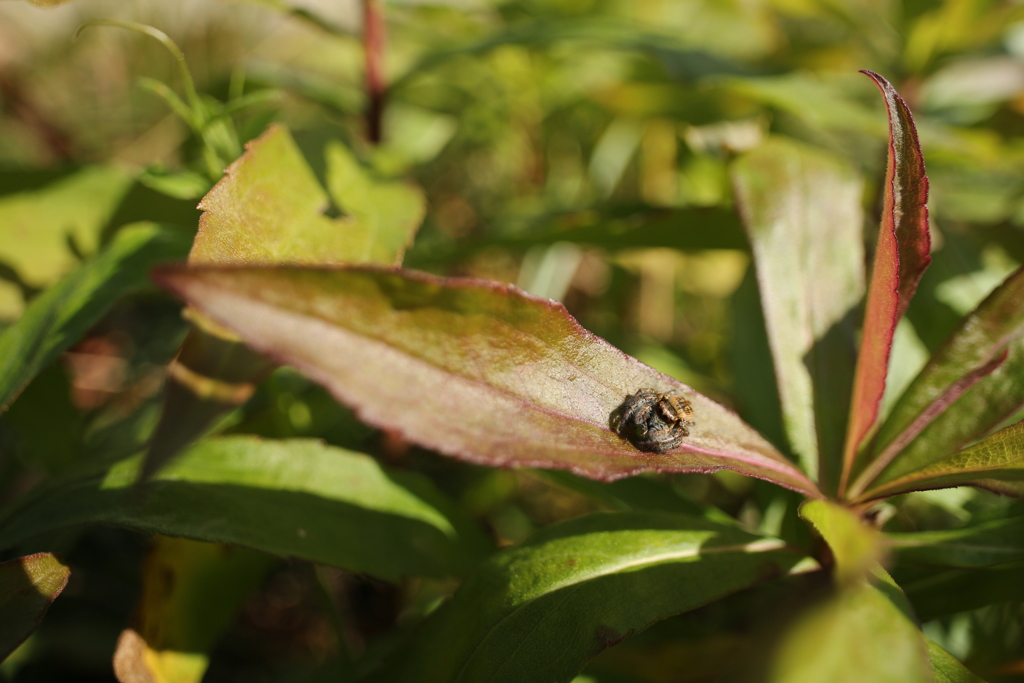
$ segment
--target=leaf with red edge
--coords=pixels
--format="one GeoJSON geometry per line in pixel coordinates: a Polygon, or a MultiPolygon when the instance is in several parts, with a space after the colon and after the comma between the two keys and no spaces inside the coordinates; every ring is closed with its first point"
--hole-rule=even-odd
{"type": "Polygon", "coordinates": [[[898,475],[882,476],[875,486],[860,497],[865,500],[891,496],[902,492],[973,485],[1010,495],[1024,496],[1024,420],[998,431],[974,445],[933,461],[918,469],[898,475]]]}
{"type": "Polygon", "coordinates": [[[172,268],[158,271],[156,280],[257,349],[280,362],[290,364],[327,387],[341,402],[353,406],[365,422],[401,433],[410,440],[449,455],[492,466],[527,466],[570,470],[590,478],[610,480],[648,470],[707,472],[728,468],[819,497],[813,483],[753,429],[728,410],[686,386],[640,363],[580,327],[559,303],[529,296],[514,287],[470,279],[445,279],[407,271],[355,266],[310,268],[172,268]],[[642,452],[616,434],[609,424],[626,399],[642,388],[677,392],[692,402],[696,424],[678,448],[664,455],[642,452]]]}
{"type": "Polygon", "coordinates": [[[53,555],[48,553],[40,553],[0,563],[0,662],[10,655],[31,633],[38,625],[53,601],[66,585],[70,570],[53,555]]]}
{"type": "Polygon", "coordinates": [[[855,471],[857,454],[876,423],[884,390],[889,357],[896,324],[904,312],[930,259],[930,241],[927,210],[928,182],[915,126],[908,106],[885,79],[876,73],[863,71],[877,83],[885,99],[890,127],[883,209],[873,270],[868,292],[860,353],[858,359],[844,457],[844,473],[841,492],[855,471]]]}
{"type": "MultiPolygon", "coordinates": [[[[926,365],[898,401],[876,437],[873,456],[859,478],[850,489],[851,495],[857,495],[877,476],[892,465],[895,472],[908,471],[922,466],[926,461],[946,454],[992,427],[994,422],[986,424],[982,430],[952,444],[944,432],[939,438],[925,429],[960,399],[963,395],[1007,361],[1012,347],[1024,338],[1024,269],[1020,269],[997,288],[969,315],[932,356],[926,365]],[[922,443],[911,443],[920,438],[922,443]]],[[[960,406],[952,417],[970,425],[979,413],[973,410],[971,416],[965,415],[965,406],[960,406]]],[[[997,421],[1005,416],[997,413],[997,421]]],[[[1012,401],[1011,409],[1018,403],[1012,401]]]]}

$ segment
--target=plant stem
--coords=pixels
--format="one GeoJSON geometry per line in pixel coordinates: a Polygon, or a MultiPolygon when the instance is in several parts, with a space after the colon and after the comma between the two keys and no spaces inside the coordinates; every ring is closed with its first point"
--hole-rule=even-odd
{"type": "Polygon", "coordinates": [[[386,40],[384,14],[382,0],[363,0],[364,20],[364,32],[363,36],[366,74],[366,84],[368,100],[366,115],[367,121],[367,135],[370,142],[375,145],[381,142],[383,109],[387,86],[383,68],[384,51],[386,40]]]}

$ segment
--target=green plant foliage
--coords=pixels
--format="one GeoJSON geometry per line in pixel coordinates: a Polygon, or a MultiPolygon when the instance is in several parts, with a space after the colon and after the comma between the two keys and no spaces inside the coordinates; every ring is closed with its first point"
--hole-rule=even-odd
{"type": "Polygon", "coordinates": [[[162,271],[160,280],[267,355],[294,366],[324,383],[343,401],[357,406],[366,422],[397,430],[416,441],[474,462],[556,467],[607,480],[646,470],[708,471],[725,467],[814,494],[814,486],[766,442],[728,410],[629,357],[582,329],[559,305],[527,296],[509,287],[366,269],[188,269],[162,271]],[[609,425],[625,400],[640,387],[678,392],[692,402],[700,424],[678,454],[640,454],[609,425]],[[453,409],[459,412],[457,419],[438,419],[453,409]]]}
{"type": "Polygon", "coordinates": [[[41,620],[53,601],[66,586],[71,571],[50,553],[40,553],[0,563],[0,658],[5,658],[30,635],[41,620]]]}
{"type": "Polygon", "coordinates": [[[141,458],[134,457],[104,466],[95,466],[60,478],[8,512],[0,526],[0,544],[8,548],[32,536],[71,525],[102,523],[198,540],[236,543],[273,554],[311,559],[388,579],[420,574],[438,576],[466,571],[483,547],[477,532],[449,510],[442,496],[428,482],[410,473],[386,473],[369,457],[307,441],[262,441],[247,436],[206,441],[189,451],[145,485],[133,488],[141,458]]]}
{"type": "Polygon", "coordinates": [[[755,0],[508,0],[484,2],[193,2],[186,23],[174,3],[122,3],[113,17],[89,3],[0,1],[0,268],[0,585],[0,680],[457,682],[580,683],[1018,682],[1024,657],[1022,528],[1024,397],[1020,331],[1024,252],[1024,5],[982,0],[755,0]]]}
{"type": "Polygon", "coordinates": [[[123,229],[107,248],[94,258],[86,262],[35,300],[20,319],[0,335],[0,355],[3,359],[3,369],[0,373],[0,407],[7,407],[23,389],[28,382],[80,338],[82,334],[104,314],[118,297],[149,285],[149,270],[161,262],[183,258],[188,250],[188,239],[180,233],[151,225],[141,225],[123,229]]]}
{"type": "Polygon", "coordinates": [[[734,528],[691,517],[652,513],[622,513],[611,515],[596,515],[549,527],[520,546],[493,556],[463,585],[452,601],[430,618],[407,649],[396,653],[374,681],[526,681],[542,677],[568,681],[594,655],[630,634],[672,614],[688,610],[793,568],[801,558],[776,540],[757,537],[734,528]]]}

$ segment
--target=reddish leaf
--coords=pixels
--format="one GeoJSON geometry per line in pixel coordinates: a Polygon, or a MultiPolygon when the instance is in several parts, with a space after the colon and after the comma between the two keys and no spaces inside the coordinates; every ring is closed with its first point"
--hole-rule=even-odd
{"type": "Polygon", "coordinates": [[[568,469],[587,477],[610,480],[647,470],[707,472],[728,468],[819,497],[815,484],[734,413],[628,356],[581,328],[559,303],[532,297],[513,287],[483,281],[439,278],[405,271],[365,267],[333,268],[271,268],[181,267],[159,271],[159,282],[275,360],[293,365],[328,388],[341,401],[354,407],[366,422],[402,433],[406,438],[450,455],[491,466],[526,466],[568,469]],[[693,403],[696,425],[680,447],[666,455],[641,452],[610,429],[612,416],[629,396],[644,388],[677,392],[693,403]]]}
{"type": "Polygon", "coordinates": [[[859,449],[875,425],[885,387],[885,381],[892,340],[897,322],[904,312],[930,259],[930,241],[926,203],[928,192],[928,183],[917,134],[909,108],[887,81],[877,73],[863,71],[877,83],[885,99],[890,125],[890,130],[883,210],[875,259],[867,300],[861,346],[855,378],[849,425],[844,453],[844,473],[841,492],[852,474],[859,449]]]}
{"type": "MultiPolygon", "coordinates": [[[[1024,269],[1020,269],[997,288],[969,315],[934,354],[900,399],[879,431],[872,459],[866,462],[866,467],[849,491],[854,497],[891,464],[896,472],[912,470],[959,447],[965,442],[979,436],[1005,417],[1005,413],[996,413],[996,419],[956,442],[950,442],[947,433],[938,438],[925,429],[978,383],[1003,365],[1012,351],[1016,351],[1024,331],[1024,269]],[[927,444],[916,444],[908,451],[903,450],[922,434],[927,444]]],[[[960,405],[955,418],[965,425],[971,423],[988,410],[970,410],[968,406],[960,405]]],[[[985,408],[995,407],[995,401],[985,401],[985,408]]],[[[1002,396],[1009,399],[1013,392],[1003,391],[1002,396]]],[[[1011,368],[1017,363],[1015,357],[1010,363],[1011,368]]],[[[1011,408],[1015,408],[1018,402],[1011,402],[1011,408]]]]}

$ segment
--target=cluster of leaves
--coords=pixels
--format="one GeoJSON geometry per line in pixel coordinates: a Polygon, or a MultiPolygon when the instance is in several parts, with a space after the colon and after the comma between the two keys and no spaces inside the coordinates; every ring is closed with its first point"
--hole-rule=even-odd
{"type": "MultiPolygon", "coordinates": [[[[761,19],[700,2],[702,30],[676,35],[622,22],[614,7],[583,10],[526,2],[504,5],[499,30],[436,7],[435,21],[465,44],[440,31],[390,90],[394,137],[371,149],[351,120],[325,145],[271,125],[218,177],[247,134],[239,113],[274,96],[235,79],[225,103],[200,93],[185,68],[183,100],[161,83],[145,82],[186,124],[196,142],[189,171],[93,169],[12,197],[0,210],[29,215],[16,201],[53,194],[67,204],[50,237],[101,172],[107,205],[81,221],[69,242],[89,257],[33,275],[31,250],[14,259],[9,278],[25,311],[0,335],[0,401],[10,454],[0,544],[13,559],[0,566],[0,649],[8,654],[32,632],[69,577],[53,550],[77,557],[117,560],[110,547],[85,552],[103,524],[156,535],[144,561],[133,615],[121,614],[113,667],[120,680],[198,681],[242,604],[251,621],[261,621],[250,595],[258,589],[281,621],[266,577],[300,576],[332,617],[332,658],[315,668],[285,667],[281,680],[468,681],[854,680],[980,681],[940,644],[965,656],[991,680],[1012,680],[1021,657],[1018,618],[1024,533],[1020,506],[961,486],[1024,494],[1022,337],[1024,271],[1015,271],[956,322],[936,293],[960,304],[971,294],[925,274],[932,256],[924,162],[911,110],[884,78],[873,73],[890,119],[805,71],[799,49],[773,50],[761,19]],[[680,447],[665,454],[642,453],[612,430],[612,415],[643,387],[680,394],[693,403],[696,425],[680,447]],[[751,272],[723,296],[703,281],[677,306],[676,265],[669,265],[668,325],[654,299],[668,249],[749,251],[751,272]],[[870,279],[864,276],[864,173],[880,166],[860,149],[862,139],[888,140],[870,279]],[[970,649],[949,635],[963,619],[1001,635],[999,647],[970,649]],[[100,392],[84,378],[99,358],[121,363],[121,390],[100,392]],[[187,257],[187,264],[157,268],[155,281],[188,303],[186,330],[167,299],[144,289],[154,264],[187,257]],[[606,274],[611,261],[616,278],[639,270],[641,298],[620,283],[587,286],[586,268],[606,274]],[[550,296],[568,301],[588,326],[671,372],[661,373],[586,330],[550,296]],[[723,370],[724,307],[735,309],[736,367],[723,370]],[[500,282],[502,263],[524,249],[519,281],[542,298],[500,282]],[[360,611],[353,601],[371,588],[401,605],[360,611]],[[194,239],[183,203],[205,193],[194,239]],[[478,92],[489,69],[503,75],[504,94],[478,92]],[[181,343],[161,393],[149,380],[181,343]],[[677,332],[707,321],[720,336],[677,332]],[[615,83],[591,71],[635,70],[615,83]],[[507,103],[506,120],[493,121],[495,101],[507,103]],[[382,633],[361,623],[384,613],[382,633]],[[424,189],[394,178],[415,172],[424,189]],[[126,362],[130,343],[150,350],[126,362]],[[501,99],[525,84],[526,96],[501,99]]],[[[941,58],[997,34],[1017,10],[907,10],[905,41],[868,24],[875,16],[833,3],[785,13],[795,45],[804,30],[840,26],[864,39],[848,56],[930,77],[924,129],[940,139],[937,189],[1002,191],[1002,213],[972,214],[977,196],[935,210],[941,226],[986,221],[1003,261],[975,276],[992,278],[1016,250],[1014,194],[992,179],[1018,162],[1010,151],[993,163],[969,126],[1013,112],[1004,99],[965,103],[941,58]]],[[[358,105],[327,97],[302,70],[267,70],[257,78],[349,118],[358,105]]],[[[7,665],[7,672],[31,672],[48,650],[47,621],[7,665]]],[[[354,40],[310,12],[289,13],[332,41],[354,40]]],[[[184,55],[163,33],[137,24],[107,22],[156,36],[184,66],[184,55]]],[[[933,256],[948,269],[950,244],[933,256]]]]}

